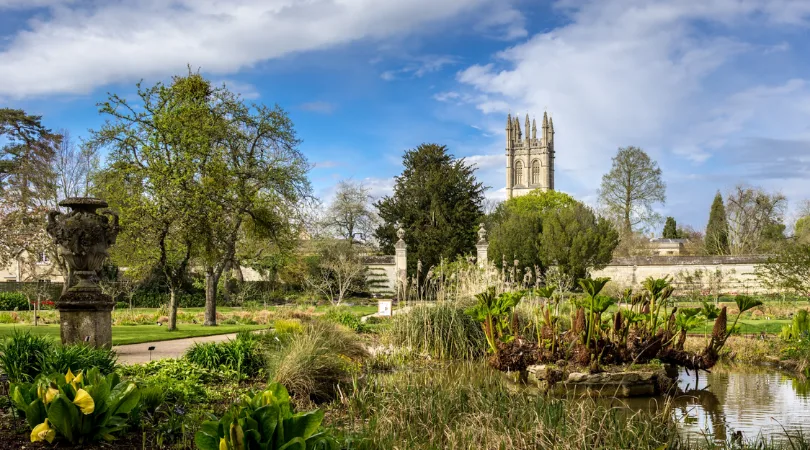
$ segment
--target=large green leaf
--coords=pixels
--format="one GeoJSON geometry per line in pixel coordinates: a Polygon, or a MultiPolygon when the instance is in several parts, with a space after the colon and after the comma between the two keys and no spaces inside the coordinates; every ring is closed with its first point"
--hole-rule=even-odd
{"type": "Polygon", "coordinates": [[[219,442],[220,438],[218,422],[206,421],[202,423],[199,431],[195,435],[195,443],[200,450],[219,450],[219,442]]]}
{"type": "Polygon", "coordinates": [[[133,408],[137,406],[140,399],[140,392],[136,387],[134,383],[120,383],[112,390],[110,397],[110,409],[112,415],[117,415],[128,414],[133,408]]]}
{"type": "Polygon", "coordinates": [[[53,424],[55,429],[71,443],[77,443],[79,436],[75,435],[80,421],[78,408],[67,400],[64,396],[58,395],[50,404],[48,408],[48,418],[51,424],[53,424]]]}
{"type": "Polygon", "coordinates": [[[290,440],[285,444],[278,448],[278,450],[306,450],[306,444],[305,440],[300,437],[297,437],[290,440]]]}
{"type": "Polygon", "coordinates": [[[310,412],[297,414],[283,422],[285,436],[288,440],[291,437],[301,437],[306,439],[317,431],[324,417],[324,410],[317,410],[310,412]]]}

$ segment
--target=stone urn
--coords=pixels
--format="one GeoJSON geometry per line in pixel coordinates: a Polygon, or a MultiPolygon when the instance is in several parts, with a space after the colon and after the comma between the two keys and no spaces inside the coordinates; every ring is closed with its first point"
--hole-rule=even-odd
{"type": "Polygon", "coordinates": [[[60,313],[61,329],[61,339],[63,344],[85,343],[98,347],[111,347],[112,342],[111,321],[111,313],[114,303],[110,296],[103,294],[98,283],[98,272],[108,254],[107,250],[114,243],[119,230],[118,215],[105,209],[99,214],[95,210],[109,206],[105,201],[95,198],[84,197],[65,199],[58,205],[72,209],[67,215],[57,211],[49,211],[46,229],[57,245],[59,255],[64,258],[70,270],[70,274],[79,280],[55,304],[60,313]]]}

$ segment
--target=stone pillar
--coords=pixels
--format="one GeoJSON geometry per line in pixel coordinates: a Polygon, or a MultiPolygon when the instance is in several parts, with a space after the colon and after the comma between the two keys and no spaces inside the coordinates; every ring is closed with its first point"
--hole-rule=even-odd
{"type": "Polygon", "coordinates": [[[405,286],[407,286],[407,245],[404,240],[405,230],[399,225],[396,233],[397,233],[398,240],[395,246],[395,268],[397,292],[397,297],[400,298],[400,294],[405,286]]]}
{"type": "Polygon", "coordinates": [[[71,212],[64,214],[58,211],[51,211],[48,215],[47,231],[57,244],[59,254],[64,257],[71,271],[79,279],[78,283],[61,296],[55,306],[60,311],[61,331],[61,340],[64,345],[83,343],[96,347],[110,348],[112,344],[111,314],[114,304],[111,297],[102,293],[98,281],[97,273],[107,255],[107,249],[114,243],[119,230],[117,214],[104,210],[101,215],[96,213],[96,209],[106,207],[107,203],[97,198],[69,198],[59,203],[60,206],[72,208],[71,212]]]}
{"type": "Polygon", "coordinates": [[[477,255],[476,259],[479,267],[484,268],[488,265],[488,242],[486,238],[487,232],[485,229],[483,222],[479,226],[478,234],[479,238],[478,242],[476,243],[477,255]]]}

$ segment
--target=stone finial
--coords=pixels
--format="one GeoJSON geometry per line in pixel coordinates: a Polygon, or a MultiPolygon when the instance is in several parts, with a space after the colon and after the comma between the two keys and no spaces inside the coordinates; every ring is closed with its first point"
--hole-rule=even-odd
{"type": "Polygon", "coordinates": [[[405,236],[405,232],[402,226],[403,225],[397,225],[397,229],[396,234],[399,240],[403,240],[404,236],[405,236]]]}
{"type": "Polygon", "coordinates": [[[479,242],[481,242],[486,241],[487,233],[484,223],[480,223],[478,232],[479,242]]]}
{"type": "Polygon", "coordinates": [[[511,113],[509,113],[507,117],[507,121],[506,128],[507,130],[511,130],[512,126],[512,122],[511,113]]]}
{"type": "Polygon", "coordinates": [[[548,124],[548,119],[547,112],[544,112],[543,118],[543,122],[542,127],[544,128],[548,128],[549,122],[548,124]]]}
{"type": "Polygon", "coordinates": [[[536,120],[534,119],[532,119],[532,128],[531,126],[532,132],[532,140],[535,140],[536,138],[536,130],[537,132],[536,124],[536,120]]]}

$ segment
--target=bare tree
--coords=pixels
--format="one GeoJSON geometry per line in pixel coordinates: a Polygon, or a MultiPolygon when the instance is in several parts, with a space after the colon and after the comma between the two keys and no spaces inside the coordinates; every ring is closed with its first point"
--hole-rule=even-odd
{"type": "Polygon", "coordinates": [[[613,159],[611,170],[603,176],[599,194],[601,202],[610,215],[618,220],[623,235],[630,233],[635,228],[643,230],[659,221],[661,216],[651,209],[655,203],[664,204],[666,199],[666,186],[662,179],[662,173],[657,163],[648,156],[642,149],[630,146],[621,148],[613,159]]]}
{"type": "Polygon", "coordinates": [[[87,196],[90,188],[92,174],[98,163],[97,148],[87,143],[83,143],[77,148],[68,130],[60,130],[61,141],[56,150],[56,156],[54,160],[54,171],[57,178],[56,183],[56,190],[57,200],[72,197],[87,196]]]}
{"type": "Polygon", "coordinates": [[[365,266],[350,245],[343,243],[325,244],[321,251],[321,258],[318,268],[317,274],[308,277],[306,281],[311,288],[325,296],[335,305],[340,305],[345,297],[352,289],[357,287],[365,279],[365,266]]]}
{"type": "Polygon", "coordinates": [[[777,240],[784,230],[783,218],[787,207],[787,198],[780,193],[769,194],[760,188],[739,184],[727,196],[726,212],[729,234],[729,250],[732,255],[751,254],[768,250],[767,244],[771,241],[777,240]]]}
{"type": "Polygon", "coordinates": [[[340,181],[337,186],[335,197],[327,209],[323,219],[326,226],[337,236],[346,240],[351,246],[354,242],[358,234],[362,242],[370,238],[376,226],[376,217],[372,207],[368,189],[353,181],[340,181]]]}

